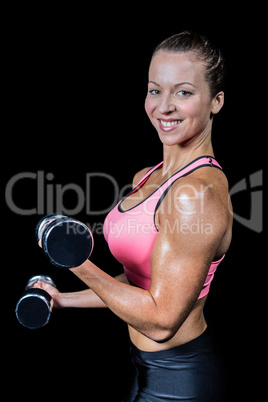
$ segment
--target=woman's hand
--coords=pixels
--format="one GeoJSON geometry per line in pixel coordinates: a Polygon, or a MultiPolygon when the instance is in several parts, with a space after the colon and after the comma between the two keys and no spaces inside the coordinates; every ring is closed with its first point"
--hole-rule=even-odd
{"type": "Polygon", "coordinates": [[[41,281],[37,281],[34,285],[33,288],[38,288],[42,289],[48,293],[52,298],[51,305],[52,308],[60,308],[64,307],[61,304],[61,297],[62,293],[59,292],[57,288],[40,280],[41,281]]]}

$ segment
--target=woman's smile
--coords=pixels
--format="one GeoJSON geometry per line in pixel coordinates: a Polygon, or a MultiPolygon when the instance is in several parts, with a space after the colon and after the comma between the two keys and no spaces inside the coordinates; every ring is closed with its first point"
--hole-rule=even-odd
{"type": "Polygon", "coordinates": [[[173,130],[177,129],[177,128],[183,121],[183,120],[163,119],[158,119],[159,127],[162,131],[167,132],[173,131],[173,130]]]}

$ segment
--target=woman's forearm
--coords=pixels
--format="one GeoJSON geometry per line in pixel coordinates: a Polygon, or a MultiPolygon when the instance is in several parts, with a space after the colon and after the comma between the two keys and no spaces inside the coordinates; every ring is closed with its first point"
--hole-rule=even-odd
{"type": "Polygon", "coordinates": [[[79,267],[71,269],[79,278],[98,294],[103,303],[107,307],[128,324],[146,336],[152,339],[157,338],[156,330],[158,330],[158,310],[153,298],[149,291],[134,286],[130,286],[127,281],[120,281],[121,283],[115,278],[113,278],[100,269],[89,260],[79,267]]]}
{"type": "MultiPolygon", "coordinates": [[[[55,298],[56,306],[59,308],[104,308],[108,306],[104,303],[101,299],[92,289],[86,289],[81,291],[75,292],[58,293],[55,298]]],[[[120,282],[128,283],[127,279],[124,273],[114,278],[120,282]]]]}
{"type": "Polygon", "coordinates": [[[103,301],[90,289],[86,289],[86,290],[75,292],[64,293],[60,293],[57,298],[57,301],[56,306],[60,308],[103,308],[107,307],[103,301]]]}

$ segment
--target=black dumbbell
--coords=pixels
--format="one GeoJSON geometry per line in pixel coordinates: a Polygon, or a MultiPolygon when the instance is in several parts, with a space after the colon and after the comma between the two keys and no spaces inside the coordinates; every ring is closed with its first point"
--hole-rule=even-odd
{"type": "Polygon", "coordinates": [[[67,216],[55,214],[48,214],[41,219],[36,226],[35,232],[36,238],[38,242],[40,241],[44,230],[53,220],[58,219],[64,218],[67,216]]]}
{"type": "Polygon", "coordinates": [[[45,254],[53,265],[63,268],[73,268],[79,266],[88,259],[91,254],[93,248],[94,242],[92,233],[86,225],[75,219],[61,215],[54,214],[48,215],[41,219],[36,228],[36,237],[45,254]]]}
{"type": "Polygon", "coordinates": [[[33,288],[34,284],[40,281],[53,286],[56,287],[54,283],[50,277],[41,275],[39,275],[31,278],[28,282],[25,290],[23,294],[17,303],[15,312],[18,320],[22,325],[30,329],[34,329],[42,327],[49,321],[52,310],[51,297],[48,292],[40,288],[34,287],[33,288]]]}

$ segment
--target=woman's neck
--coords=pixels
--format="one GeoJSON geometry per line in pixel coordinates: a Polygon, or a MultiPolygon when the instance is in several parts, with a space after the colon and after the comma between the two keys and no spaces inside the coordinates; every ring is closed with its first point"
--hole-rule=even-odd
{"type": "Polygon", "coordinates": [[[182,147],[178,144],[171,146],[163,145],[163,160],[162,175],[171,174],[185,166],[193,160],[203,155],[207,155],[214,156],[214,153],[211,141],[209,143],[205,143],[198,147],[197,148],[193,147],[189,148],[190,147],[182,147]]]}

